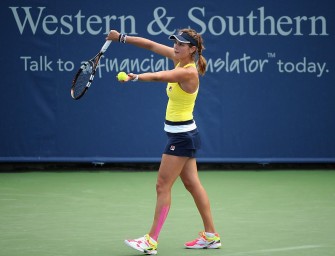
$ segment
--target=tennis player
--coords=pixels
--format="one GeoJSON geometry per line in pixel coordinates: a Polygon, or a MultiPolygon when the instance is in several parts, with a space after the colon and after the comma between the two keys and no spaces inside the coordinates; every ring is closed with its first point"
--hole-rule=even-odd
{"type": "Polygon", "coordinates": [[[160,232],[169,212],[171,201],[171,190],[174,183],[178,177],[180,177],[186,189],[191,193],[203,221],[204,229],[195,240],[185,243],[185,247],[196,249],[207,248],[209,249],[221,247],[220,237],[215,229],[212,217],[209,200],[206,192],[200,181],[197,170],[196,154],[200,146],[200,139],[196,123],[193,118],[193,112],[199,88],[199,75],[205,75],[207,61],[202,54],[204,48],[202,36],[192,29],[181,29],[178,34],[171,35],[169,39],[174,41],[173,47],[166,46],[142,37],[131,36],[119,33],[118,31],[111,30],[106,39],[129,44],[152,51],[153,52],[171,59],[174,63],[175,68],[170,70],[137,74],[129,73],[125,81],[160,82],[167,82],[166,90],[168,98],[166,112],[164,129],[167,135],[167,143],[163,153],[158,173],[156,188],[157,198],[154,219],[150,231],[141,238],[129,240],[124,240],[126,244],[131,247],[146,254],[157,254],[158,239],[160,232]]]}

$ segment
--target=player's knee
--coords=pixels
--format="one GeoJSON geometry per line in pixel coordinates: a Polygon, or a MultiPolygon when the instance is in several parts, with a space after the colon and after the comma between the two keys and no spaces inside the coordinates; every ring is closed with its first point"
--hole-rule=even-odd
{"type": "Polygon", "coordinates": [[[161,194],[164,193],[169,192],[170,188],[170,186],[168,186],[168,184],[162,180],[158,180],[156,184],[156,190],[157,194],[161,194]]]}
{"type": "Polygon", "coordinates": [[[184,181],[183,182],[184,186],[186,189],[187,190],[191,193],[193,192],[196,186],[195,185],[193,182],[186,180],[184,181]]]}

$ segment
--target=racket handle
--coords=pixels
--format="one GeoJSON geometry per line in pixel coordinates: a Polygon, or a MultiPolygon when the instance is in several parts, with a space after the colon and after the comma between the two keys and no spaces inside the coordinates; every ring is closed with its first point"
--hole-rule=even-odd
{"type": "Polygon", "coordinates": [[[102,47],[100,51],[100,52],[104,53],[108,48],[112,41],[113,40],[107,40],[102,47]]]}

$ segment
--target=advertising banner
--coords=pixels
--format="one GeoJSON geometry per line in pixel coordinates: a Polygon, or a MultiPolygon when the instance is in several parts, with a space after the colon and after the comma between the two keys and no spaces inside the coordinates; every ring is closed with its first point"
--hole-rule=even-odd
{"type": "Polygon", "coordinates": [[[139,36],[173,47],[173,42],[167,38],[182,28],[192,28],[202,35],[206,49],[202,52],[207,60],[207,72],[200,80],[200,89],[194,113],[195,120],[201,134],[202,147],[198,155],[198,162],[250,162],[261,163],[284,162],[335,162],[335,77],[334,62],[335,29],[334,2],[329,0],[313,1],[294,0],[272,1],[223,0],[203,1],[133,1],[129,0],[117,1],[41,1],[5,0],[0,2],[1,10],[1,75],[0,112],[1,117],[0,136],[0,161],[113,162],[159,162],[167,138],[163,129],[167,99],[165,83],[155,82],[119,83],[115,76],[121,71],[137,73],[152,72],[174,68],[172,62],[164,57],[126,43],[113,42],[102,58],[94,81],[84,97],[78,101],[71,99],[70,92],[72,80],[81,63],[93,57],[101,48],[109,31],[114,29],[131,36],[139,36]]]}

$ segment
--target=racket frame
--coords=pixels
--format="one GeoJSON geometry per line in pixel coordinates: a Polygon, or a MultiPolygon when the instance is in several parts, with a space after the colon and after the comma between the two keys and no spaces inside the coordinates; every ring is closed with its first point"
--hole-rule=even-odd
{"type": "Polygon", "coordinates": [[[80,99],[86,92],[91,85],[93,81],[95,74],[101,58],[104,53],[108,48],[110,44],[112,41],[111,40],[107,40],[102,47],[98,54],[88,61],[87,61],[81,65],[81,66],[77,72],[72,82],[71,93],[71,97],[76,100],[80,99]],[[93,62],[92,71],[92,72],[87,83],[86,83],[85,87],[81,93],[79,95],[75,96],[74,90],[76,85],[77,80],[83,70],[85,70],[87,66],[88,66],[90,62],[93,62]]]}

